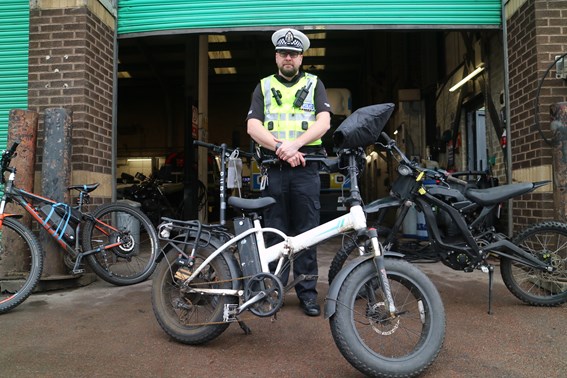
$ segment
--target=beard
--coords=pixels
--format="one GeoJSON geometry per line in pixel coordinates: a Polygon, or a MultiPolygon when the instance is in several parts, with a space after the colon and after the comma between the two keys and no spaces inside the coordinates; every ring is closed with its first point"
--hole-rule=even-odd
{"type": "Polygon", "coordinates": [[[290,65],[285,65],[280,68],[280,70],[281,74],[285,77],[289,79],[290,79],[297,75],[299,69],[294,66],[290,65]]]}

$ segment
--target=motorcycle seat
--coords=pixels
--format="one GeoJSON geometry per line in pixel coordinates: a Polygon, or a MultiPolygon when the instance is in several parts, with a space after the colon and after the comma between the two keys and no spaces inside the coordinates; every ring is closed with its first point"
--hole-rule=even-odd
{"type": "Polygon", "coordinates": [[[480,205],[484,206],[496,204],[517,196],[530,192],[536,188],[533,182],[526,182],[524,183],[518,183],[505,185],[483,189],[469,189],[465,192],[465,196],[469,199],[480,205]]]}

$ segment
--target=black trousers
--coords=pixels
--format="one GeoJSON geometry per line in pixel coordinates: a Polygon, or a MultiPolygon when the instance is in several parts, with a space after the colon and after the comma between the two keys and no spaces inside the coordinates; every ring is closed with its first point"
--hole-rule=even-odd
{"type": "MultiPolygon", "coordinates": [[[[317,162],[310,162],[304,167],[300,166],[293,168],[287,164],[268,167],[268,184],[261,195],[276,198],[276,204],[265,210],[263,217],[265,226],[278,229],[290,236],[296,235],[318,226],[320,222],[320,189],[319,166],[317,162]]],[[[316,247],[311,247],[297,256],[293,263],[293,271],[295,277],[301,274],[312,275],[318,275],[316,247]]],[[[302,281],[295,286],[296,293],[300,300],[317,299],[316,280],[302,281]]],[[[267,246],[281,241],[281,237],[271,234],[266,237],[267,246]]],[[[282,273],[282,282],[286,286],[289,274],[289,270],[282,273]]]]}

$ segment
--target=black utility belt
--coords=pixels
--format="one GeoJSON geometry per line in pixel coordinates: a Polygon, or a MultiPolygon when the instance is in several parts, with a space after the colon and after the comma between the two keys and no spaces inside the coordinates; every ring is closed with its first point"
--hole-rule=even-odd
{"type": "MultiPolygon", "coordinates": [[[[326,152],[322,145],[316,145],[312,146],[304,146],[299,149],[299,152],[301,152],[305,154],[311,154],[326,155],[326,152]]],[[[261,151],[264,156],[275,157],[275,155],[274,151],[263,148],[261,148],[261,151]]]]}

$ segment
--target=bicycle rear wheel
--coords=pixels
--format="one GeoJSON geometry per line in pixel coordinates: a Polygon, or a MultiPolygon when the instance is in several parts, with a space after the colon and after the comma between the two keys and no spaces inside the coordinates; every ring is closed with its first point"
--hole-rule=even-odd
{"type": "Polygon", "coordinates": [[[84,226],[82,237],[83,250],[87,251],[117,243],[122,243],[114,248],[107,249],[88,255],[87,260],[94,272],[104,280],[118,286],[135,284],[144,281],[152,274],[156,267],[156,260],[159,250],[158,237],[155,229],[147,216],[137,209],[129,205],[113,203],[101,206],[92,214],[96,219],[87,221],[84,226]]]}
{"type": "MultiPolygon", "coordinates": [[[[226,330],[230,323],[223,320],[225,308],[229,305],[235,305],[239,302],[237,296],[205,294],[190,289],[194,288],[221,289],[230,289],[232,286],[230,269],[222,256],[218,256],[202,269],[197,278],[187,287],[182,282],[192,274],[192,270],[176,263],[178,256],[177,251],[171,249],[161,261],[152,282],[152,305],[157,321],[165,332],[179,342],[192,345],[198,345],[206,343],[216,338],[226,330]]],[[[195,256],[194,267],[198,267],[214,252],[214,248],[210,246],[198,248],[195,256]]]]}
{"type": "Polygon", "coordinates": [[[3,263],[0,267],[0,314],[9,311],[23,302],[30,295],[37,284],[42,273],[43,263],[43,255],[41,246],[35,235],[25,226],[15,219],[5,218],[0,227],[0,259],[3,263]]]}

